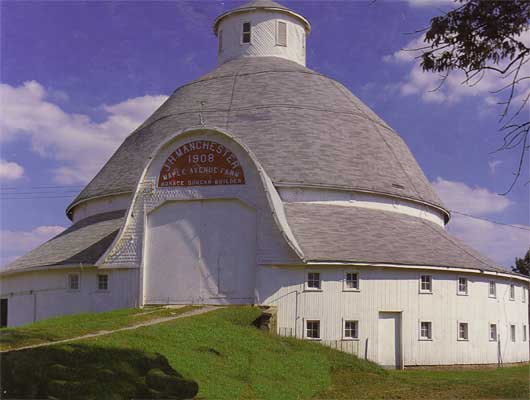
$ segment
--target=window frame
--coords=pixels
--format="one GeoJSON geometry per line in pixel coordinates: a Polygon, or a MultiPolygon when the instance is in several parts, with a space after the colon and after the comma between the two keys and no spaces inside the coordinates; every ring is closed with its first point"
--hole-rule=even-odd
{"type": "Polygon", "coordinates": [[[76,292],[80,291],[81,287],[81,276],[79,272],[71,272],[67,274],[67,290],[72,292],[76,292]],[[77,288],[72,288],[71,285],[71,277],[73,276],[77,276],[77,288]]]}
{"type": "Polygon", "coordinates": [[[241,45],[251,45],[252,43],[252,25],[251,21],[243,21],[241,25],[241,29],[240,42],[241,45]],[[244,31],[245,25],[245,24],[249,24],[249,28],[250,27],[248,32],[249,36],[249,41],[247,42],[244,41],[245,29],[244,31]]]}
{"type": "Polygon", "coordinates": [[[99,273],[96,275],[96,279],[97,291],[100,292],[108,292],[110,287],[110,274],[108,273],[99,273]],[[102,289],[100,286],[100,277],[103,277],[101,276],[106,276],[106,288],[102,289]]]}
{"type": "Polygon", "coordinates": [[[275,46],[288,48],[288,25],[287,21],[283,20],[276,20],[276,37],[275,46]],[[284,24],[285,26],[285,44],[281,44],[279,43],[279,39],[280,27],[279,29],[280,24],[284,24]]]}
{"type": "Polygon", "coordinates": [[[515,301],[515,284],[511,283],[510,282],[509,289],[509,301],[515,301]]]}
{"type": "Polygon", "coordinates": [[[517,342],[516,341],[516,324],[510,324],[510,341],[513,343],[517,342]]]}
{"type": "Polygon", "coordinates": [[[495,281],[491,281],[491,279],[488,284],[488,297],[496,299],[497,297],[497,284],[495,281]],[[493,283],[493,294],[491,294],[491,289],[493,283]]]}
{"type": "Polygon", "coordinates": [[[420,320],[419,323],[419,336],[418,340],[421,341],[433,341],[433,336],[432,321],[428,320],[420,320]],[[423,332],[422,327],[423,324],[428,324],[428,330],[429,336],[423,336],[423,332]]]}
{"type": "Polygon", "coordinates": [[[315,292],[322,292],[322,275],[321,271],[318,271],[306,270],[305,275],[304,291],[315,292]],[[309,275],[311,274],[318,274],[319,276],[319,281],[318,279],[319,284],[318,288],[310,287],[309,284],[309,275]]]}
{"type": "Polygon", "coordinates": [[[304,320],[304,338],[308,340],[316,341],[320,341],[321,339],[321,324],[319,319],[309,318],[304,320]],[[309,337],[308,332],[309,331],[308,324],[311,323],[318,323],[318,337],[309,337]]]}
{"type": "Polygon", "coordinates": [[[419,281],[419,293],[422,294],[433,294],[433,275],[427,274],[420,274],[419,281]],[[430,277],[430,288],[429,290],[421,288],[423,287],[423,283],[422,278],[425,276],[430,277]]]}
{"type": "Polygon", "coordinates": [[[462,341],[464,342],[469,341],[469,322],[467,321],[458,321],[457,326],[457,339],[458,341],[462,341]],[[466,337],[464,338],[462,338],[460,334],[460,326],[465,324],[466,326],[466,331],[465,329],[466,337]]]}
{"type": "Polygon", "coordinates": [[[469,294],[469,280],[468,278],[463,276],[459,276],[457,279],[457,295],[462,296],[468,296],[469,294]],[[461,291],[460,288],[460,281],[461,279],[465,280],[465,291],[461,291]]]}
{"type": "Polygon", "coordinates": [[[356,270],[344,270],[343,273],[343,291],[352,292],[360,292],[360,273],[356,270]],[[349,274],[355,274],[356,276],[357,287],[355,288],[351,288],[347,287],[347,281],[348,283],[347,276],[349,274]]]}
{"type": "Polygon", "coordinates": [[[498,340],[498,334],[497,323],[492,323],[491,321],[488,326],[488,331],[489,341],[492,342],[497,342],[498,340]],[[495,329],[495,337],[493,340],[491,335],[492,331],[492,327],[496,328],[495,329]]]}
{"type": "Polygon", "coordinates": [[[357,319],[343,319],[342,326],[342,340],[345,341],[359,341],[359,320],[357,319]],[[350,322],[352,322],[355,324],[355,328],[356,336],[346,336],[346,324],[350,322]]]}

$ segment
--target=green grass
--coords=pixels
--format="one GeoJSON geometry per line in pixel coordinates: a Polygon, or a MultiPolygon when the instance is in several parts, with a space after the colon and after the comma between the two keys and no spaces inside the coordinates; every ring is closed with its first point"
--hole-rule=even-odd
{"type": "MultiPolygon", "coordinates": [[[[35,375],[31,381],[41,382],[31,390],[34,398],[36,393],[45,398],[52,393],[68,393],[81,385],[100,387],[104,385],[106,391],[96,393],[94,388],[83,396],[64,396],[58,398],[115,399],[137,397],[164,398],[179,398],[179,384],[187,388],[196,381],[199,390],[197,399],[370,399],[528,399],[528,366],[494,369],[469,370],[465,369],[386,371],[374,364],[311,342],[272,336],[255,328],[252,323],[260,314],[259,309],[248,307],[231,307],[200,315],[128,331],[121,332],[68,344],[11,353],[1,359],[3,371],[18,371],[2,379],[4,386],[19,376],[35,375]],[[56,371],[54,376],[44,374],[39,378],[34,371],[56,371]],[[174,382],[173,393],[168,382],[174,382]],[[83,370],[91,371],[85,377],[83,370]]],[[[28,394],[11,382],[11,393],[20,398],[29,398],[28,394]]]]}
{"type": "Polygon", "coordinates": [[[161,307],[151,308],[139,309],[125,309],[94,314],[78,314],[46,319],[35,323],[20,327],[14,328],[4,328],[0,329],[0,350],[6,350],[53,341],[56,341],[101,331],[108,331],[125,327],[149,321],[154,319],[174,316],[184,312],[189,311],[193,307],[185,307],[177,309],[168,309],[161,307]]]}

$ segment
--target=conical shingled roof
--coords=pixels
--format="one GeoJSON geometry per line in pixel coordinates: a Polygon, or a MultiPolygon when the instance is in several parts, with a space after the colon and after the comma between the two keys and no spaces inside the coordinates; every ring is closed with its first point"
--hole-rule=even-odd
{"type": "Polygon", "coordinates": [[[292,184],[326,188],[338,188],[386,194],[419,201],[443,209],[443,205],[400,136],[340,83],[291,61],[274,57],[248,57],[227,62],[201,78],[177,89],[170,97],[145,123],[129,136],[97,175],[78,196],[69,208],[78,203],[93,197],[133,192],[149,157],[158,146],[176,132],[199,125],[202,101],[206,127],[215,127],[227,130],[251,149],[275,184],[292,184]]]}

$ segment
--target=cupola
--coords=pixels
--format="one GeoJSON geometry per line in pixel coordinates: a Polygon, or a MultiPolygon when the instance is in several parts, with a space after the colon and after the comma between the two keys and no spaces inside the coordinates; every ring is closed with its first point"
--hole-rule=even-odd
{"type": "Polygon", "coordinates": [[[219,65],[236,58],[245,57],[279,57],[293,61],[306,66],[306,37],[311,28],[309,21],[299,14],[271,0],[255,0],[218,16],[214,23],[213,29],[218,39],[218,61],[219,65]]]}

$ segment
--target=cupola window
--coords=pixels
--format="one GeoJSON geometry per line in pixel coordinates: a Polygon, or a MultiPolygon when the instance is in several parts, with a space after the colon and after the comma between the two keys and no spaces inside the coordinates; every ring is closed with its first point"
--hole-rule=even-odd
{"type": "Polygon", "coordinates": [[[287,24],[286,22],[278,21],[277,26],[277,33],[276,37],[277,41],[277,46],[281,46],[286,47],[287,45],[287,24]]]}
{"type": "Polygon", "coordinates": [[[223,50],[223,30],[220,30],[218,34],[218,51],[220,54],[223,50]]]}
{"type": "Polygon", "coordinates": [[[251,43],[251,23],[249,22],[245,22],[244,24],[243,22],[242,37],[242,43],[251,43]]]}

